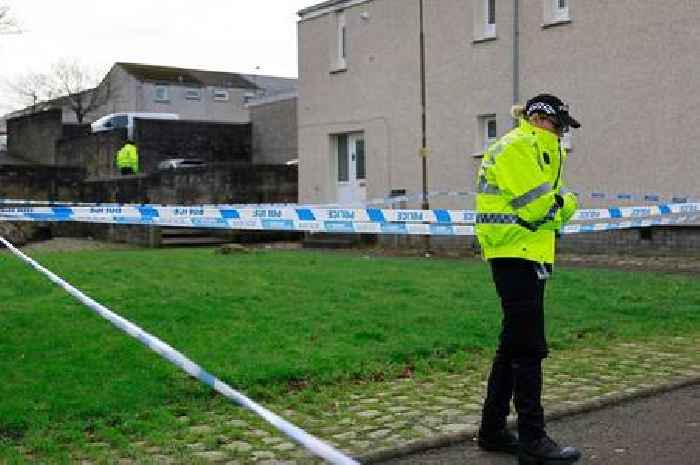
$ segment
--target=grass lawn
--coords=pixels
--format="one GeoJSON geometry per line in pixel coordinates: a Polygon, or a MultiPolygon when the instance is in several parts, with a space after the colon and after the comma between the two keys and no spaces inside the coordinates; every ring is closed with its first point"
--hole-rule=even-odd
{"type": "MultiPolygon", "coordinates": [[[[215,255],[211,249],[188,250],[44,253],[34,258],[97,300],[177,348],[216,375],[259,400],[276,400],[302,385],[314,394],[316,387],[348,381],[392,378],[409,366],[419,375],[484,358],[495,346],[500,318],[496,296],[485,264],[461,261],[376,258],[334,253],[262,251],[238,255],[215,255]]],[[[180,412],[203,411],[219,400],[209,390],[181,376],[179,371],[112,327],[10,254],[0,254],[0,374],[0,462],[19,444],[50,456],[64,444],[81,444],[95,436],[118,444],[131,436],[173,427],[180,412]]],[[[700,285],[694,277],[579,269],[558,269],[548,289],[548,334],[552,348],[564,349],[668,335],[700,334],[700,285]]]]}

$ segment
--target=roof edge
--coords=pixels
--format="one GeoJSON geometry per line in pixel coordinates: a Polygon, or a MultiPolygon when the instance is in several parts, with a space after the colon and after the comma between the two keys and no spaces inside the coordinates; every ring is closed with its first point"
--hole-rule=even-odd
{"type": "Polygon", "coordinates": [[[297,12],[297,14],[300,18],[301,21],[315,18],[333,12],[372,1],[373,0],[330,0],[305,8],[297,12]]]}

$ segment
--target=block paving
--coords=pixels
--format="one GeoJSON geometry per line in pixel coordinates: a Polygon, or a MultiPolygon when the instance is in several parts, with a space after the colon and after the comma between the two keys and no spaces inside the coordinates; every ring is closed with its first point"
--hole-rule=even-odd
{"type": "MultiPolygon", "coordinates": [[[[355,457],[408,446],[414,442],[453,434],[472,434],[478,426],[490,361],[484,358],[481,370],[436,374],[424,378],[362,383],[346,386],[341,397],[331,396],[326,405],[306,405],[298,393],[299,400],[266,406],[302,428],[355,457]]],[[[693,337],[678,337],[648,342],[623,343],[604,348],[594,347],[552,352],[544,364],[545,382],[543,401],[546,412],[574,410],[610,399],[636,395],[640,391],[700,377],[700,341],[693,337]]],[[[179,417],[182,428],[157,444],[134,440],[127,452],[111,450],[107,444],[93,443],[88,457],[75,457],[80,465],[96,465],[100,463],[172,465],[178,464],[265,465],[307,465],[323,463],[242,408],[232,405],[224,411],[210,412],[196,420],[187,416],[179,417]]]]}

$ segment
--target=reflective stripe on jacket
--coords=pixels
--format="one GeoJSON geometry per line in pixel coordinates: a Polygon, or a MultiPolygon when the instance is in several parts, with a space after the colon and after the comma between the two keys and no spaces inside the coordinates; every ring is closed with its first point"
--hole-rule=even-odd
{"type": "Polygon", "coordinates": [[[116,163],[118,168],[123,168],[127,167],[133,169],[134,173],[138,173],[138,152],[136,146],[132,144],[125,144],[119,151],[117,155],[116,163]]]}
{"type": "Polygon", "coordinates": [[[525,259],[541,263],[553,263],[555,252],[555,234],[574,214],[577,200],[573,194],[565,194],[562,205],[558,204],[556,194],[563,190],[563,171],[566,158],[566,153],[555,134],[521,120],[518,126],[492,145],[485,154],[480,168],[477,189],[477,234],[485,259],[509,257],[525,259]]]}

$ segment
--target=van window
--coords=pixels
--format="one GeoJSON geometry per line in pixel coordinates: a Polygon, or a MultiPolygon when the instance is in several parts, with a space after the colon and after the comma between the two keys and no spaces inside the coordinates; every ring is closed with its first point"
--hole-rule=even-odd
{"type": "Polygon", "coordinates": [[[116,128],[120,128],[127,127],[128,125],[128,116],[126,115],[120,115],[113,117],[111,120],[111,127],[116,128]]]}

